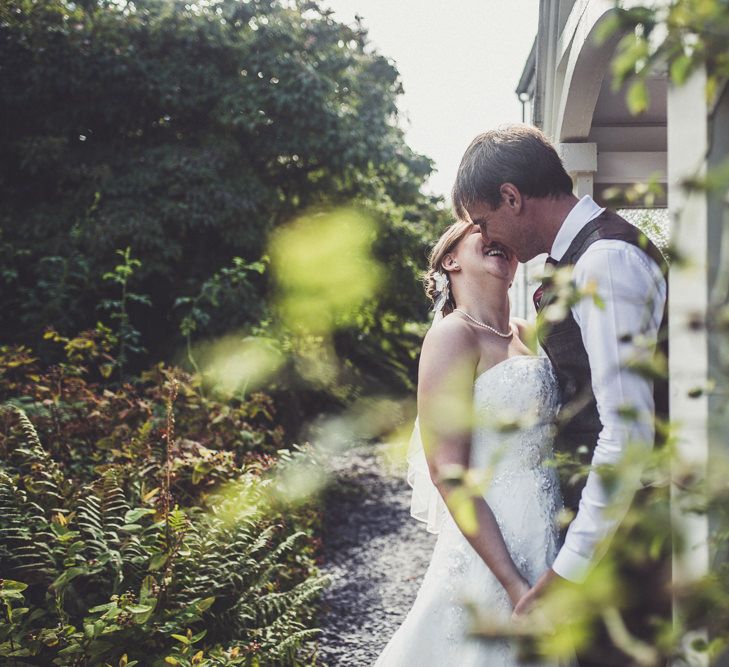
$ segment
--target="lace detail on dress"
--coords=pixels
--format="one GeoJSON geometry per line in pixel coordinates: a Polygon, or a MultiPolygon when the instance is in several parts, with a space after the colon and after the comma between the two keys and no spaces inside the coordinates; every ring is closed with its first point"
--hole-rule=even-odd
{"type": "Polygon", "coordinates": [[[547,459],[551,458],[555,416],[559,403],[559,389],[548,360],[544,357],[523,356],[510,358],[493,367],[479,376],[474,385],[474,399],[477,415],[477,427],[474,433],[472,448],[472,467],[491,466],[498,463],[498,473],[502,475],[541,467],[547,459]]]}
{"type": "Polygon", "coordinates": [[[462,640],[465,629],[466,617],[465,610],[461,602],[461,595],[460,584],[467,572],[469,564],[469,551],[470,545],[464,540],[450,549],[447,558],[446,588],[449,602],[446,612],[446,638],[451,647],[457,642],[462,640]]]}

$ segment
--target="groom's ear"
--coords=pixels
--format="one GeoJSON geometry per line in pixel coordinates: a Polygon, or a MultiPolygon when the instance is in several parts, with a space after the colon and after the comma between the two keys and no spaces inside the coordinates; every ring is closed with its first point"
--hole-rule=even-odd
{"type": "Polygon", "coordinates": [[[519,212],[521,210],[523,199],[518,187],[511,183],[507,182],[502,184],[500,187],[500,192],[502,200],[502,205],[506,205],[515,212],[519,212]]]}

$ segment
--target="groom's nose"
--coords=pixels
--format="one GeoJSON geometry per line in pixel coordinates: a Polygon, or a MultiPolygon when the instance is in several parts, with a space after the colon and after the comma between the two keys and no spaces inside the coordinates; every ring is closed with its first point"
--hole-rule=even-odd
{"type": "Polygon", "coordinates": [[[487,230],[487,226],[485,222],[482,222],[477,225],[479,228],[483,239],[485,244],[490,245],[492,241],[488,234],[487,230]]]}

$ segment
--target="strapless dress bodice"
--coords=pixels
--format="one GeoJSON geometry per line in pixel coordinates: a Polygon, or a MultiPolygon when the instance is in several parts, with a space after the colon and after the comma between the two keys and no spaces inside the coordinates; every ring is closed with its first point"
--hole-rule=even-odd
{"type": "Polygon", "coordinates": [[[474,412],[476,421],[473,432],[471,455],[471,466],[478,468],[489,466],[498,468],[499,472],[532,470],[541,466],[552,456],[552,443],[556,416],[559,406],[559,388],[549,360],[545,357],[524,355],[511,357],[491,367],[476,378],[474,385],[474,412]]]}

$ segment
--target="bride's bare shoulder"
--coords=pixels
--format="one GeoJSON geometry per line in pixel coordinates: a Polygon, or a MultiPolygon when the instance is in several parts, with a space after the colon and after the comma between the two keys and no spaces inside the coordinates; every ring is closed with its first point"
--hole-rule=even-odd
{"type": "Polygon", "coordinates": [[[452,382],[456,379],[471,378],[463,383],[467,385],[472,382],[473,373],[460,373],[452,374],[452,368],[459,368],[475,370],[480,356],[480,352],[477,338],[471,327],[459,317],[447,316],[430,328],[423,342],[419,365],[419,393],[429,391],[429,387],[439,386],[443,381],[452,382]]]}
{"type": "Polygon", "coordinates": [[[433,325],[426,334],[423,344],[423,353],[455,351],[461,350],[465,351],[478,348],[477,338],[471,326],[461,318],[452,315],[448,315],[433,325]]]}

